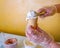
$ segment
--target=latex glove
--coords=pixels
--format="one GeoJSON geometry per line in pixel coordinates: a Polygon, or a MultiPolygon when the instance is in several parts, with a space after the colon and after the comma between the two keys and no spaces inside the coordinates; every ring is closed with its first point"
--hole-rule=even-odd
{"type": "Polygon", "coordinates": [[[57,11],[56,7],[54,6],[46,6],[48,7],[44,7],[37,10],[37,12],[39,16],[39,17],[44,18],[45,17],[54,15],[57,11]]]}
{"type": "Polygon", "coordinates": [[[35,30],[34,27],[30,26],[27,26],[26,33],[26,37],[27,35],[28,40],[32,41],[33,43],[41,45],[43,48],[60,48],[60,44],[56,43],[52,37],[50,36],[48,35],[50,34],[48,34],[40,28],[38,26],[35,30]]]}
{"type": "Polygon", "coordinates": [[[35,30],[34,27],[30,26],[27,26],[26,33],[27,38],[31,41],[37,44],[47,43],[47,44],[51,41],[53,40],[47,33],[40,28],[38,26],[35,30]]]}

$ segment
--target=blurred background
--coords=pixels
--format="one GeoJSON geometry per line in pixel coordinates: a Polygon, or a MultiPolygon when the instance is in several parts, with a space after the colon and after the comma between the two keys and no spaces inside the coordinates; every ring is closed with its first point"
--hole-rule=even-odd
{"type": "MultiPolygon", "coordinates": [[[[25,35],[26,24],[27,24],[25,17],[26,18],[27,11],[28,12],[30,10],[38,10],[38,9],[43,7],[46,6],[52,6],[50,5],[60,4],[60,0],[0,0],[0,32],[4,32],[14,34],[21,35],[25,35]]],[[[47,17],[43,19],[39,18],[38,22],[40,27],[48,33],[52,35],[55,39],[56,41],[60,41],[60,14],[58,13],[55,14],[55,15],[48,17],[47,17]]]]}

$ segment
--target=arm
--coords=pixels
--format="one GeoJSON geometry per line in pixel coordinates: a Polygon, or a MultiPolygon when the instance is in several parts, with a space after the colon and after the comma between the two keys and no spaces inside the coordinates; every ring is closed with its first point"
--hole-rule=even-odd
{"type": "Polygon", "coordinates": [[[37,10],[38,16],[42,18],[54,15],[56,13],[60,13],[60,4],[55,4],[57,5],[50,6],[46,6],[37,10]]]}

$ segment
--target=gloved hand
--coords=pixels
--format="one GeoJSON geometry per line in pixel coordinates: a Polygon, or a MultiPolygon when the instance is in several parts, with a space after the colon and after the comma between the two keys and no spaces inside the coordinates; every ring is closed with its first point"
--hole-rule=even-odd
{"type": "Polygon", "coordinates": [[[40,28],[38,26],[35,30],[34,27],[30,26],[27,26],[26,35],[28,39],[29,40],[37,44],[41,44],[42,42],[47,43],[48,43],[53,40],[47,33],[40,28]]]}

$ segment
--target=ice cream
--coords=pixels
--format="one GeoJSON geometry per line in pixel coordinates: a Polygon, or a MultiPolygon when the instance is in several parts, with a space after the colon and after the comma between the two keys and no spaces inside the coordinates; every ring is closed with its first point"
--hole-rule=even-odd
{"type": "Polygon", "coordinates": [[[26,19],[28,23],[26,24],[31,25],[35,28],[37,27],[37,21],[38,17],[36,12],[32,10],[30,10],[27,14],[27,15],[26,19]]]}
{"type": "Polygon", "coordinates": [[[32,10],[30,10],[27,14],[26,20],[34,19],[39,18],[37,16],[37,12],[36,12],[32,10]]]}
{"type": "Polygon", "coordinates": [[[3,44],[4,48],[17,48],[17,39],[15,38],[9,38],[11,39],[7,39],[4,44],[4,46],[3,44]]]}

